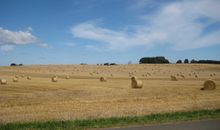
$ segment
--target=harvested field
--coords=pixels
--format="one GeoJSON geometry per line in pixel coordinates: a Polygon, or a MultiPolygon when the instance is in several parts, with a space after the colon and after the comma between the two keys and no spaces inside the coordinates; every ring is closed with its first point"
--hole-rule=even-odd
{"type": "Polygon", "coordinates": [[[7,85],[0,85],[0,123],[15,122],[24,122],[44,120],[58,120],[81,119],[89,119],[93,118],[106,117],[136,115],[144,115],[154,113],[195,110],[204,109],[213,109],[220,108],[220,65],[215,65],[183,64],[157,65],[154,64],[150,65],[125,65],[107,66],[85,65],[37,65],[14,67],[0,67],[0,78],[3,78],[7,80],[7,85]],[[211,91],[201,91],[200,89],[205,81],[211,78],[216,84],[216,89],[211,91]],[[142,80],[144,86],[140,89],[131,89],[131,74],[138,77],[138,79],[142,80]],[[59,81],[55,83],[51,82],[51,77],[55,75],[59,76],[59,81]],[[109,82],[100,82],[99,79],[102,75],[107,78],[109,82]],[[174,75],[179,80],[174,82],[170,80],[170,75],[174,75]],[[13,82],[14,76],[18,76],[19,82],[13,82]],[[32,80],[27,80],[26,76],[30,76],[32,80]],[[66,75],[70,76],[66,81],[66,75]],[[180,77],[184,74],[184,78],[180,77]],[[198,78],[194,78],[196,74],[198,78]]]}

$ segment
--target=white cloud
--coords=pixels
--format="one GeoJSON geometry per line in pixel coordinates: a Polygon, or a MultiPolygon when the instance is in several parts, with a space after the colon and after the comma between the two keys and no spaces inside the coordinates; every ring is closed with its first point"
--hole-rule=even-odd
{"type": "Polygon", "coordinates": [[[14,46],[12,45],[2,45],[4,46],[0,46],[0,50],[5,51],[10,51],[14,49],[14,46]]]}
{"type": "Polygon", "coordinates": [[[144,46],[149,47],[154,46],[158,44],[167,44],[172,45],[172,49],[178,50],[182,50],[198,48],[205,47],[217,44],[220,44],[220,29],[213,32],[202,35],[206,27],[213,24],[215,22],[220,22],[220,16],[218,13],[220,10],[220,0],[196,0],[192,1],[186,0],[184,1],[179,1],[171,3],[165,4],[157,10],[155,10],[155,13],[150,15],[149,14],[145,16],[146,24],[138,25],[133,32],[125,31],[116,31],[98,26],[97,24],[91,22],[87,22],[79,24],[71,28],[71,31],[74,36],[78,38],[93,40],[98,41],[103,43],[107,43],[106,46],[109,49],[118,50],[122,50],[133,47],[138,46],[144,46]],[[197,19],[204,18],[208,18],[208,22],[203,23],[197,19]]]}
{"type": "Polygon", "coordinates": [[[13,31],[5,29],[4,29],[0,27],[0,46],[2,51],[8,51],[13,50],[13,48],[17,45],[23,45],[36,43],[39,44],[40,47],[48,47],[48,45],[44,43],[39,42],[39,39],[31,33],[32,29],[33,28],[29,27],[28,26],[27,31],[13,31]]]}
{"type": "MultiPolygon", "coordinates": [[[[129,48],[133,46],[139,45],[143,45],[142,41],[149,41],[153,39],[154,39],[156,34],[152,34],[149,36],[151,36],[150,38],[146,38],[142,35],[134,36],[130,36],[124,32],[120,32],[111,30],[110,29],[102,28],[97,26],[93,23],[82,23],[72,28],[71,31],[72,33],[75,37],[88,39],[100,41],[106,43],[108,43],[107,46],[109,49],[122,50],[129,48]]],[[[158,35],[160,35],[159,33],[158,35]]]]}
{"type": "Polygon", "coordinates": [[[37,41],[37,38],[36,37],[32,35],[30,31],[11,31],[6,29],[0,28],[0,44],[10,44],[17,45],[26,44],[33,43],[37,41]]]}
{"type": "Polygon", "coordinates": [[[122,33],[123,32],[118,32],[111,30],[99,27],[91,23],[83,23],[76,26],[71,29],[72,32],[75,37],[84,38],[88,39],[101,41],[106,43],[110,43],[112,47],[116,43],[122,43],[127,42],[126,34],[122,33]]]}
{"type": "Polygon", "coordinates": [[[44,48],[48,48],[50,46],[46,43],[39,43],[39,46],[44,48]]]}

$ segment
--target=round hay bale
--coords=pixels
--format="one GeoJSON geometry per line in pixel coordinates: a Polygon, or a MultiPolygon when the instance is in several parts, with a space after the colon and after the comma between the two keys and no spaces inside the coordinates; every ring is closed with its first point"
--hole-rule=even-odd
{"type": "Polygon", "coordinates": [[[208,80],[206,80],[203,85],[203,89],[202,87],[201,90],[215,90],[216,89],[216,85],[214,81],[210,79],[208,80]]]}
{"type": "Polygon", "coordinates": [[[131,84],[132,88],[142,88],[143,86],[143,82],[140,80],[135,79],[138,77],[132,77],[131,80],[131,84]]]}
{"type": "Polygon", "coordinates": [[[100,81],[102,82],[106,82],[107,80],[107,78],[105,77],[100,77],[100,81]]]}
{"type": "Polygon", "coordinates": [[[7,80],[5,79],[0,79],[0,83],[3,85],[7,84],[7,80]]]}
{"type": "Polygon", "coordinates": [[[139,79],[135,76],[131,77],[131,79],[132,81],[137,80],[139,79]]]}
{"type": "Polygon", "coordinates": [[[53,76],[51,79],[52,82],[57,82],[58,81],[58,77],[57,76],[53,76]]]}
{"type": "Polygon", "coordinates": [[[177,78],[175,76],[171,75],[171,77],[170,75],[171,81],[177,81],[177,78]]]}
{"type": "Polygon", "coordinates": [[[13,80],[13,82],[18,82],[18,78],[15,77],[11,80],[13,80]]]}
{"type": "Polygon", "coordinates": [[[195,75],[195,78],[198,79],[198,77],[199,76],[195,75]]]}
{"type": "Polygon", "coordinates": [[[183,75],[180,76],[184,79],[185,79],[185,76],[183,75]]]}
{"type": "Polygon", "coordinates": [[[29,76],[27,76],[27,80],[31,80],[32,78],[29,76]]]}
{"type": "Polygon", "coordinates": [[[70,76],[68,75],[64,78],[69,79],[70,79],[70,76]]]}
{"type": "Polygon", "coordinates": [[[98,79],[102,82],[107,82],[107,78],[102,76],[103,77],[101,77],[98,79]]]}

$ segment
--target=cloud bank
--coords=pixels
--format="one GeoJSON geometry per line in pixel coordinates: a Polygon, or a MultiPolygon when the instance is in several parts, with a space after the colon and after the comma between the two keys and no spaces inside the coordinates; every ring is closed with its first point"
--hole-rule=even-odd
{"type": "Polygon", "coordinates": [[[39,43],[39,47],[40,46],[44,47],[48,45],[45,43],[40,43],[38,38],[36,37],[31,33],[32,29],[31,27],[28,27],[27,31],[11,31],[0,27],[0,49],[3,51],[9,51],[13,50],[14,47],[18,45],[23,45],[35,43],[39,43]]]}
{"type": "MultiPolygon", "coordinates": [[[[96,23],[92,22],[87,22],[81,23],[72,27],[71,31],[74,37],[84,39],[92,40],[100,42],[104,44],[107,49],[118,50],[123,50],[138,46],[142,47],[150,47],[155,46],[155,47],[159,44],[169,45],[174,50],[184,50],[200,48],[220,44],[220,29],[215,29],[209,33],[206,29],[216,23],[220,23],[220,15],[218,14],[220,10],[220,0],[186,0],[184,1],[180,1],[168,3],[163,5],[151,14],[147,14],[143,16],[140,16],[140,20],[144,20],[145,24],[137,25],[133,31],[123,31],[125,30],[117,31],[100,26],[96,23]]],[[[146,6],[148,4],[142,4],[146,6]]],[[[136,5],[140,7],[139,4],[136,5]]]]}

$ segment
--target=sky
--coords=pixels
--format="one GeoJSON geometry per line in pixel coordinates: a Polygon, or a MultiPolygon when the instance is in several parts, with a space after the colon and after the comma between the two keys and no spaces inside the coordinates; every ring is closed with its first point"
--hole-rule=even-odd
{"type": "Polygon", "coordinates": [[[78,64],[82,63],[97,64],[108,62],[112,63],[127,64],[130,60],[133,63],[138,63],[140,58],[144,57],[159,56],[165,56],[169,61],[174,63],[179,59],[203,59],[220,60],[220,0],[16,0],[0,0],[0,66],[8,65],[12,63],[35,64],[78,64]]]}

